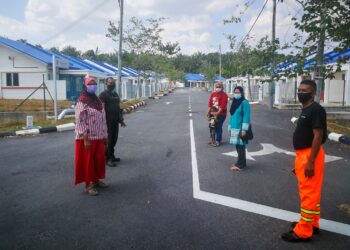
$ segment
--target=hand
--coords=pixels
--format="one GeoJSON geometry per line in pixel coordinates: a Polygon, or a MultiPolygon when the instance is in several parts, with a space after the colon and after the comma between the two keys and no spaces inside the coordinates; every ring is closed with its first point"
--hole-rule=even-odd
{"type": "Polygon", "coordinates": [[[89,140],[85,139],[84,140],[84,145],[86,150],[89,150],[91,145],[89,140]]]}
{"type": "Polygon", "coordinates": [[[127,127],[125,123],[123,122],[121,122],[121,127],[125,128],[126,127],[127,127]]]}
{"type": "Polygon", "coordinates": [[[242,130],[241,133],[242,137],[245,137],[247,133],[246,131],[242,130]]]}
{"type": "Polygon", "coordinates": [[[313,162],[309,160],[308,161],[305,167],[304,171],[305,177],[309,178],[313,177],[315,173],[314,172],[314,162],[313,162]]]}
{"type": "Polygon", "coordinates": [[[209,118],[210,117],[210,113],[209,112],[205,115],[209,118]]]}

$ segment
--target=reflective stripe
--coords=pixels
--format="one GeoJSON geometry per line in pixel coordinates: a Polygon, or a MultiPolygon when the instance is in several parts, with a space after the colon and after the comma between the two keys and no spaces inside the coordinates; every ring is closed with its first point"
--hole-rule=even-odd
{"type": "Polygon", "coordinates": [[[301,216],[301,219],[307,222],[313,222],[314,221],[313,217],[312,219],[304,217],[305,216],[301,216]]]}
{"type": "Polygon", "coordinates": [[[320,213],[320,211],[314,211],[308,210],[301,208],[301,211],[307,214],[315,215],[319,215],[320,213]]]}
{"type": "Polygon", "coordinates": [[[320,203],[319,203],[315,205],[317,206],[315,207],[320,207],[320,203]]]}

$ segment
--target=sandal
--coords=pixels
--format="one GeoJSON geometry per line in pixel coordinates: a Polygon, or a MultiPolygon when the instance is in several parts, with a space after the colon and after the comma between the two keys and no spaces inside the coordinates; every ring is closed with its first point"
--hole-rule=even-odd
{"type": "Polygon", "coordinates": [[[238,171],[242,170],[242,169],[233,164],[232,166],[231,164],[230,170],[233,171],[238,171]]]}
{"type": "Polygon", "coordinates": [[[90,183],[90,185],[86,187],[85,191],[88,195],[92,196],[96,196],[98,195],[98,191],[94,188],[94,185],[91,185],[90,183]]]}
{"type": "Polygon", "coordinates": [[[108,185],[105,183],[101,181],[99,181],[93,185],[96,187],[101,188],[108,188],[108,185]]]}

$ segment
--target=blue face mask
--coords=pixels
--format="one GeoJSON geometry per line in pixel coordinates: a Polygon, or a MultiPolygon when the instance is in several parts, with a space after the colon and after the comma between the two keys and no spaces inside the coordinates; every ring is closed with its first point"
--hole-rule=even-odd
{"type": "Polygon", "coordinates": [[[240,94],[234,94],[234,98],[238,100],[239,99],[243,96],[240,94]]]}
{"type": "Polygon", "coordinates": [[[97,89],[97,85],[87,85],[87,92],[91,94],[94,94],[95,93],[97,89]]]}

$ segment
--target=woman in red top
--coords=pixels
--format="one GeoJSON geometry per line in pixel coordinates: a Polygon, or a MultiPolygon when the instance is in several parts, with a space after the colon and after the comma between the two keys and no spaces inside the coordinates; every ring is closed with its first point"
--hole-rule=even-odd
{"type": "Polygon", "coordinates": [[[221,145],[220,144],[222,139],[222,127],[224,122],[226,118],[227,110],[228,95],[223,91],[223,83],[219,82],[215,84],[215,90],[210,96],[210,98],[208,104],[208,110],[207,117],[209,117],[210,113],[210,108],[214,106],[219,110],[215,113],[216,121],[217,119],[216,130],[216,136],[215,143],[211,145],[216,146],[216,147],[221,145]]]}
{"type": "Polygon", "coordinates": [[[105,111],[102,103],[95,94],[97,87],[96,81],[93,77],[88,77],[84,80],[84,84],[82,92],[75,107],[76,124],[75,133],[75,185],[85,182],[87,194],[94,196],[99,194],[95,187],[106,188],[109,187],[99,179],[105,179],[105,146],[107,135],[107,128],[106,124],[105,111]]]}

